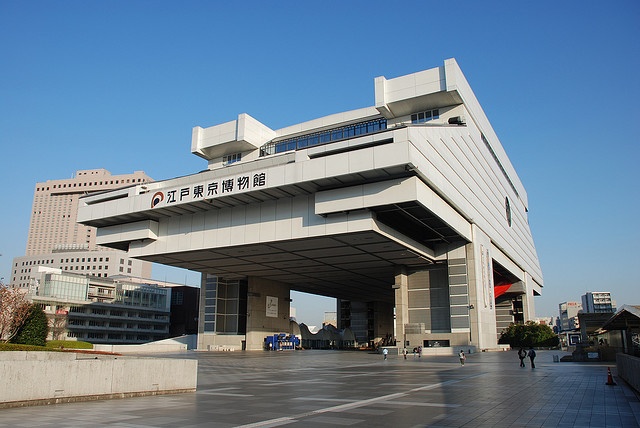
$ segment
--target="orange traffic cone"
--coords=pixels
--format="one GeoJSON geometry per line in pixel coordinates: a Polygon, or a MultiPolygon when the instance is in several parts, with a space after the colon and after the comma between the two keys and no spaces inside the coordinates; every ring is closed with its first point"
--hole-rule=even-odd
{"type": "Polygon", "coordinates": [[[608,366],[608,378],[606,384],[607,385],[616,385],[616,384],[613,380],[610,368],[608,366]]]}

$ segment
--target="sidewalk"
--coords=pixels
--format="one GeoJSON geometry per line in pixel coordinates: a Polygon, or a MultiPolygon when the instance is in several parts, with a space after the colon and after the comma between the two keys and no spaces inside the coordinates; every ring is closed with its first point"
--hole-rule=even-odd
{"type": "Polygon", "coordinates": [[[410,354],[407,360],[395,355],[384,361],[382,355],[359,352],[331,351],[287,351],[281,352],[240,352],[224,353],[192,352],[176,355],[199,360],[198,391],[194,393],[54,405],[0,410],[0,427],[238,427],[272,427],[281,426],[320,427],[339,426],[386,427],[640,427],[640,403],[634,393],[617,377],[614,364],[594,363],[553,363],[553,356],[563,353],[539,350],[535,368],[520,368],[516,351],[469,354],[465,366],[461,366],[456,356],[415,358],[410,354]],[[607,385],[607,367],[612,367],[616,386],[607,385]]]}

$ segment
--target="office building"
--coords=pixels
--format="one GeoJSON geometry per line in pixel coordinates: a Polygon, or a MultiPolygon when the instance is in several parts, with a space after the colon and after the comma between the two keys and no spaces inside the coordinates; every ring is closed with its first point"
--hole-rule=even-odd
{"type": "Polygon", "coordinates": [[[578,330],[580,327],[578,313],[582,310],[582,306],[580,302],[564,302],[559,305],[559,324],[561,331],[571,331],[578,330]]]}
{"type": "Polygon", "coordinates": [[[75,273],[107,277],[118,274],[146,277],[151,277],[151,263],[131,258],[123,250],[101,247],[96,244],[96,228],[77,223],[78,200],[81,196],[134,185],[143,185],[153,180],[143,172],[137,171],[132,174],[111,175],[109,171],[103,169],[79,170],[74,177],[67,179],[49,180],[36,184],[33,203],[25,256],[14,258],[11,275],[11,286],[28,288],[31,275],[37,266],[48,266],[75,273]]]}
{"type": "Polygon", "coordinates": [[[582,306],[583,312],[588,313],[612,313],[616,311],[616,305],[614,301],[612,301],[610,292],[588,292],[581,297],[582,301],[582,306]]]}
{"type": "Polygon", "coordinates": [[[125,277],[101,278],[95,276],[75,274],[54,268],[40,266],[34,269],[29,294],[30,300],[41,305],[49,319],[49,339],[58,340],[79,340],[97,344],[136,344],[169,338],[171,289],[151,284],[134,283],[125,277]]]}
{"type": "Polygon", "coordinates": [[[193,128],[191,152],[207,161],[207,169],[192,175],[81,197],[77,220],[86,226],[98,228],[97,244],[129,251],[131,257],[202,272],[198,348],[209,349],[221,346],[261,350],[268,335],[289,332],[290,289],[337,298],[336,318],[340,329],[350,328],[359,344],[391,336],[408,346],[495,349],[503,325],[534,319],[534,297],[542,292],[543,278],[528,221],[530,209],[527,193],[496,134],[456,61],[450,58],[439,67],[396,78],[375,78],[373,106],[331,115],[275,130],[244,113],[232,121],[205,128],[193,128]]]}

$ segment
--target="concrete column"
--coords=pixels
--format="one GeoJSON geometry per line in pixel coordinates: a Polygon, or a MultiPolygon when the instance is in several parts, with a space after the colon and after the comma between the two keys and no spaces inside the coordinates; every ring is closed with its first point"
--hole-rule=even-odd
{"type": "Polygon", "coordinates": [[[408,311],[408,277],[405,267],[400,267],[396,273],[395,280],[393,287],[395,290],[395,305],[396,323],[395,334],[398,345],[404,347],[406,338],[405,335],[405,324],[409,322],[408,311]]]}
{"type": "Polygon", "coordinates": [[[525,322],[531,320],[535,318],[535,311],[533,291],[531,284],[532,279],[529,274],[525,273],[525,278],[523,284],[525,292],[522,296],[523,309],[523,313],[525,322]]]}

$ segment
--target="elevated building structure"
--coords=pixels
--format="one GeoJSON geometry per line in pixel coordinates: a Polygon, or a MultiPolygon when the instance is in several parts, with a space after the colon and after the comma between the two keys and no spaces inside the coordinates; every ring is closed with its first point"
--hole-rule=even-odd
{"type": "Polygon", "coordinates": [[[78,222],[97,229],[96,244],[127,251],[132,257],[202,272],[198,348],[205,349],[221,345],[262,349],[265,336],[289,331],[290,290],[336,297],[338,328],[354,327],[357,342],[364,343],[391,336],[409,346],[457,346],[496,349],[499,332],[510,323],[534,318],[534,296],[542,292],[543,279],[528,221],[529,203],[526,191],[456,61],[450,58],[440,67],[391,79],[379,77],[374,80],[375,105],[273,130],[245,113],[228,123],[193,130],[191,152],[207,161],[207,170],[194,174],[80,198],[78,222]]]}

